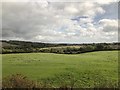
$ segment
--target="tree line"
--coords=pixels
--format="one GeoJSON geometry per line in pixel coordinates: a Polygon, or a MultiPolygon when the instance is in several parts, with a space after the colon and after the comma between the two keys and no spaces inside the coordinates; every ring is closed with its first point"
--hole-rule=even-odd
{"type": "Polygon", "coordinates": [[[8,41],[3,40],[1,41],[0,42],[2,43],[1,47],[2,47],[0,51],[1,51],[2,54],[9,53],[29,53],[36,52],[51,53],[67,54],[76,54],[88,52],[97,51],[112,50],[118,50],[120,49],[119,47],[120,43],[99,43],[83,44],[59,44],[43,43],[34,42],[18,41],[10,41],[12,40],[8,41]]]}
{"type": "Polygon", "coordinates": [[[110,44],[112,45],[108,44],[104,44],[98,43],[100,44],[93,44],[87,45],[83,45],[78,48],[77,46],[77,48],[73,47],[59,48],[52,48],[48,49],[50,48],[45,49],[41,49],[40,52],[48,53],[52,53],[65,54],[76,54],[88,52],[99,51],[112,50],[119,50],[118,45],[110,44]]]}

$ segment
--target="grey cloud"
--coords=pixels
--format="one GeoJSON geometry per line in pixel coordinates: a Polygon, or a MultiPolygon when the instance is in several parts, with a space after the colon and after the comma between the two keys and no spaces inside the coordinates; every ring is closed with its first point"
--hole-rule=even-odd
{"type": "MultiPolygon", "coordinates": [[[[104,11],[100,5],[99,4],[91,3],[87,3],[87,4],[83,2],[79,3],[57,3],[53,2],[49,3],[44,6],[39,6],[42,4],[38,3],[31,3],[33,2],[25,3],[17,3],[19,2],[14,3],[6,2],[8,3],[3,3],[3,5],[2,12],[3,10],[2,19],[3,19],[2,24],[2,34],[3,38],[8,39],[19,39],[36,41],[51,42],[82,42],[85,40],[92,41],[90,42],[98,41],[90,37],[94,34],[99,33],[94,30],[87,30],[88,29],[90,28],[90,26],[86,26],[86,28],[81,27],[83,23],[83,21],[92,25],[93,23],[93,18],[103,10],[104,11]],[[71,17],[80,16],[84,16],[82,15],[87,15],[89,16],[89,20],[84,20],[78,23],[75,22],[71,20],[71,17]],[[62,31],[57,30],[62,27],[63,26],[69,27],[62,31]],[[83,31],[82,33],[82,29],[86,29],[86,31],[87,32],[83,31]],[[85,34],[84,38],[83,35],[83,34],[85,34]],[[78,13],[77,11],[78,9],[78,13]]],[[[92,28],[97,30],[96,26],[94,25],[93,24],[92,28]]]]}

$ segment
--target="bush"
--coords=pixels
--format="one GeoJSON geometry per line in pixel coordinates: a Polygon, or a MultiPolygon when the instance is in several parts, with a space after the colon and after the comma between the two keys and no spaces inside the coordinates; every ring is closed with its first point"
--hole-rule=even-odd
{"type": "Polygon", "coordinates": [[[3,79],[2,87],[5,88],[34,88],[35,86],[34,82],[30,80],[26,79],[28,78],[20,74],[14,74],[16,75],[12,75],[7,77],[3,79]]]}

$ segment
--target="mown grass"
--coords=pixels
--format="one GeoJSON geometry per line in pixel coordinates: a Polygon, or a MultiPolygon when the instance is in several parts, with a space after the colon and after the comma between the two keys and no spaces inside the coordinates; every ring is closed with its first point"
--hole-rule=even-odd
{"type": "Polygon", "coordinates": [[[117,87],[118,79],[118,51],[98,51],[100,52],[95,52],[80,54],[69,55],[65,54],[61,54],[43,53],[34,53],[14,54],[3,54],[2,57],[3,77],[5,77],[9,75],[19,73],[24,75],[28,77],[29,79],[43,83],[47,86],[45,87],[79,87],[84,88],[103,87],[117,87]]]}

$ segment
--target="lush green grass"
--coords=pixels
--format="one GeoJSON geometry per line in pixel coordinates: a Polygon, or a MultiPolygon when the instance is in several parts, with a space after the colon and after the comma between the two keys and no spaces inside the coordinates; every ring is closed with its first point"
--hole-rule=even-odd
{"type": "Polygon", "coordinates": [[[17,73],[20,73],[28,77],[33,80],[49,82],[50,84],[51,82],[54,87],[60,86],[62,83],[62,86],[68,85],[69,86],[73,85],[73,87],[105,87],[115,87],[117,86],[118,78],[118,51],[98,51],[100,52],[95,52],[80,54],[69,55],[65,54],[61,54],[43,53],[33,53],[15,54],[6,54],[2,55],[3,60],[2,61],[3,73],[3,77],[5,77],[5,76],[17,73]]]}

